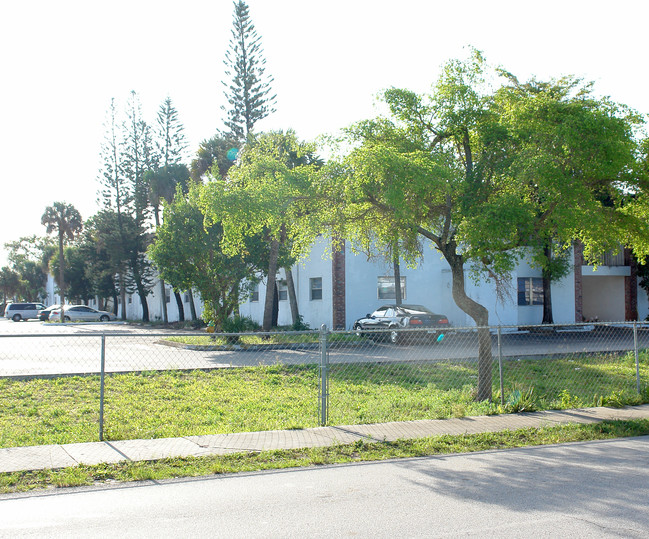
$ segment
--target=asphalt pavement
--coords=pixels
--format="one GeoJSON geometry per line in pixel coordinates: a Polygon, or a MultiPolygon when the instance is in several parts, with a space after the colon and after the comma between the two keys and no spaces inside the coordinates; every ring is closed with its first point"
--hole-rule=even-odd
{"type": "Polygon", "coordinates": [[[111,484],[0,496],[0,537],[154,537],[332,538],[345,537],[453,537],[644,538],[649,536],[649,469],[648,462],[649,436],[631,438],[383,461],[160,481],[111,484]]]}

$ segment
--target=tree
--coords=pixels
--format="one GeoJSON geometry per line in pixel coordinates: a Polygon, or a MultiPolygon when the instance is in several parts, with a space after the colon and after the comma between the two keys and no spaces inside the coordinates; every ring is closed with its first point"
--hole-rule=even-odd
{"type": "MultiPolygon", "coordinates": [[[[66,284],[68,303],[81,303],[86,304],[94,296],[93,291],[93,286],[86,269],[87,263],[86,253],[81,248],[79,244],[65,246],[64,252],[64,279],[66,284]]],[[[59,255],[57,252],[50,261],[50,269],[55,275],[60,273],[60,262],[59,255]]]]}
{"type": "Polygon", "coordinates": [[[155,141],[157,152],[158,165],[164,167],[171,165],[176,165],[182,163],[187,144],[184,133],[184,127],[179,119],[177,110],[174,107],[170,97],[166,97],[164,101],[159,108],[156,120],[155,141]]]}
{"type": "Polygon", "coordinates": [[[358,247],[385,252],[399,240],[401,258],[416,263],[422,239],[439,251],[451,269],[453,301],[475,322],[478,336],[478,377],[476,400],[490,400],[492,392],[492,346],[487,308],[466,293],[465,273],[503,285],[528,246],[551,239],[562,248],[577,240],[582,241],[587,258],[622,242],[644,256],[649,250],[646,180],[635,175],[637,142],[633,136],[638,117],[606,99],[595,99],[589,87],[571,79],[551,81],[538,93],[520,93],[510,85],[493,88],[488,82],[492,74],[478,50],[467,61],[448,62],[430,95],[419,95],[407,90],[392,88],[382,94],[390,116],[361,122],[348,129],[346,141],[353,149],[339,160],[332,160],[325,169],[312,169],[305,178],[297,167],[291,171],[269,158],[259,161],[249,177],[257,179],[246,192],[246,213],[239,210],[226,189],[208,200],[212,205],[228,204],[233,217],[224,219],[225,240],[236,244],[241,234],[268,226],[277,238],[282,223],[289,222],[295,245],[311,242],[328,227],[332,238],[343,238],[358,247]],[[602,204],[604,191],[613,204],[602,204]]]}
{"type": "MultiPolygon", "coordinates": [[[[272,327],[277,270],[284,266],[288,284],[293,282],[288,273],[295,259],[294,240],[301,233],[291,215],[285,212],[291,207],[300,212],[294,205],[293,193],[298,188],[305,185],[310,174],[323,164],[316,154],[314,146],[298,140],[296,134],[290,130],[285,133],[280,131],[264,133],[250,138],[241,153],[237,165],[230,170],[228,182],[214,182],[207,184],[202,202],[205,215],[215,221],[222,221],[226,232],[226,242],[232,254],[243,245],[244,238],[259,236],[268,244],[270,249],[266,274],[267,279],[263,321],[262,328],[268,332],[272,327]]],[[[294,322],[300,319],[296,301],[291,303],[294,322]]],[[[289,294],[295,298],[294,292],[289,294]]]]}
{"type": "Polygon", "coordinates": [[[396,230],[413,245],[419,237],[427,238],[451,266],[453,298],[458,306],[473,319],[478,329],[479,353],[477,400],[491,399],[491,339],[488,331],[489,313],[485,307],[465,293],[465,269],[500,284],[528,246],[553,241],[563,248],[578,238],[590,255],[606,250],[620,240],[634,244],[638,251],[647,253],[648,226],[633,209],[634,201],[627,195],[641,187],[628,171],[633,168],[636,143],[632,134],[636,118],[608,100],[593,98],[589,88],[570,78],[539,85],[540,92],[524,93],[509,85],[491,91],[485,83],[486,63],[476,50],[469,62],[449,61],[430,96],[420,96],[407,90],[391,89],[382,94],[392,118],[363,122],[349,129],[349,139],[358,145],[343,162],[331,185],[342,201],[339,209],[343,232],[361,243],[377,242],[379,247],[391,241],[394,235],[384,230],[396,230]],[[615,204],[609,207],[602,204],[602,192],[607,192],[615,204]],[[382,222],[382,227],[368,232],[367,222],[382,222]]]}
{"type": "Polygon", "coordinates": [[[230,255],[223,252],[223,230],[220,223],[206,220],[199,204],[205,186],[193,184],[185,197],[179,189],[174,200],[165,206],[164,219],[153,243],[149,248],[148,253],[163,278],[173,285],[175,289],[186,290],[194,288],[199,291],[204,303],[203,319],[207,322],[214,321],[218,328],[239,304],[246,292],[240,288],[240,282],[246,280],[250,283],[256,282],[255,274],[259,271],[260,255],[254,251],[256,245],[246,246],[237,253],[230,255]]]}
{"type": "Polygon", "coordinates": [[[81,216],[74,206],[70,204],[59,202],[55,202],[53,205],[46,208],[41,220],[42,223],[46,228],[47,235],[56,232],[58,237],[59,277],[58,281],[61,300],[60,320],[64,323],[64,311],[66,288],[64,276],[64,244],[66,241],[73,241],[75,237],[83,229],[83,222],[81,216]]]}
{"type": "Polygon", "coordinates": [[[48,265],[53,253],[56,249],[49,237],[40,237],[35,236],[23,237],[16,241],[6,243],[5,247],[8,252],[8,260],[11,268],[18,276],[18,287],[15,293],[15,299],[21,299],[25,301],[32,301],[37,300],[45,301],[46,295],[46,283],[48,271],[48,265]]]}
{"type": "Polygon", "coordinates": [[[5,266],[0,269],[0,289],[2,292],[2,304],[6,303],[9,298],[15,297],[18,292],[20,284],[20,278],[19,274],[7,266],[5,266]]]}
{"type": "MultiPolygon", "coordinates": [[[[143,321],[149,321],[147,297],[152,284],[152,275],[149,262],[145,256],[147,246],[150,241],[149,222],[148,185],[144,177],[147,170],[153,168],[155,160],[150,129],[142,116],[139,98],[135,92],[131,92],[126,109],[126,117],[123,123],[118,121],[115,103],[112,99],[106,128],[107,132],[102,147],[103,171],[100,179],[102,186],[101,190],[106,210],[114,211],[117,218],[116,229],[121,238],[123,258],[120,253],[122,265],[119,272],[119,285],[123,307],[127,288],[133,288],[140,298],[143,321]]],[[[122,308],[122,319],[126,317],[125,308],[122,308]]]]}
{"type": "MultiPolygon", "coordinates": [[[[149,186],[149,199],[154,211],[154,219],[156,230],[160,227],[161,222],[160,215],[160,207],[163,201],[172,202],[176,190],[176,186],[180,186],[183,193],[186,193],[188,188],[189,172],[186,166],[178,163],[171,163],[154,170],[150,170],[145,173],[145,179],[149,186]]],[[[167,324],[168,318],[166,303],[166,291],[164,279],[161,279],[159,284],[163,317],[163,321],[167,324]]],[[[179,316],[179,321],[184,321],[184,309],[182,299],[178,291],[174,292],[178,308],[179,316]]]]}
{"type": "MultiPolygon", "coordinates": [[[[126,288],[120,289],[116,281],[124,273],[128,256],[127,247],[123,242],[123,238],[129,236],[128,227],[129,219],[124,216],[120,217],[115,211],[107,210],[102,210],[87,221],[84,230],[84,234],[79,245],[85,257],[87,277],[91,280],[94,294],[101,299],[112,298],[113,302],[113,312],[117,314],[119,293],[123,291],[125,296],[126,288]],[[122,230],[120,233],[119,224],[120,219],[122,223],[122,230]]],[[[122,316],[126,313],[123,309],[122,316]]]]}
{"type": "Polygon", "coordinates": [[[190,174],[193,181],[199,183],[203,182],[203,178],[208,172],[214,178],[225,178],[229,170],[234,164],[243,143],[230,134],[218,132],[215,136],[200,143],[196,156],[192,161],[190,167],[190,174]]]}
{"type": "Polygon", "coordinates": [[[232,34],[224,63],[226,67],[225,74],[230,78],[230,82],[223,82],[225,89],[224,93],[230,108],[221,107],[227,114],[226,125],[237,140],[245,140],[252,131],[255,124],[275,111],[274,106],[276,99],[276,95],[271,95],[271,85],[273,78],[265,75],[265,60],[260,40],[250,16],[247,4],[241,0],[234,2],[234,13],[232,34]]]}

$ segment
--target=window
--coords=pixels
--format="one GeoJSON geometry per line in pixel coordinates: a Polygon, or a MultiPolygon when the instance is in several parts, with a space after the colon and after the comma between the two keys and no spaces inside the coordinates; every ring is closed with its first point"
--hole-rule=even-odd
{"type": "Polygon", "coordinates": [[[189,301],[189,292],[185,292],[184,295],[184,303],[189,303],[190,299],[189,301]]]}
{"type": "MultiPolygon", "coordinates": [[[[394,276],[378,276],[377,291],[378,299],[387,300],[392,300],[396,299],[395,280],[394,276]]],[[[400,277],[401,295],[401,299],[406,299],[406,277],[400,277]]]]}
{"type": "Polygon", "coordinates": [[[278,300],[281,301],[286,301],[288,298],[288,290],[287,285],[285,282],[277,281],[278,287],[278,300]]]}
{"type": "Polygon", "coordinates": [[[251,287],[250,296],[250,302],[258,302],[259,300],[259,285],[258,283],[254,283],[251,287]]]}
{"type": "Polygon", "coordinates": [[[310,300],[322,300],[322,277],[316,278],[310,278],[310,300]]]}
{"type": "Polygon", "coordinates": [[[132,302],[132,295],[128,295],[128,304],[131,304],[132,302]]]}
{"type": "Polygon", "coordinates": [[[165,289],[165,301],[166,303],[170,303],[171,299],[171,294],[169,289],[165,289]]]}
{"type": "Polygon", "coordinates": [[[518,305],[543,305],[543,283],[542,278],[518,278],[518,305]]]}

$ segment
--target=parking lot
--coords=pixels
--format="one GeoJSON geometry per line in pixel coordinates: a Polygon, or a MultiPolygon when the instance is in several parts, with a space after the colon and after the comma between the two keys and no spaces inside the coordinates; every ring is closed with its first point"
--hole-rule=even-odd
{"type": "MultiPolygon", "coordinates": [[[[321,352],[317,343],[279,347],[252,347],[248,349],[228,347],[206,350],[170,344],[167,339],[173,335],[201,335],[200,331],[163,330],[118,322],[62,325],[35,321],[14,322],[2,319],[0,323],[0,376],[51,375],[98,373],[101,369],[103,340],[105,372],[115,372],[183,369],[205,369],[278,364],[318,364],[321,360],[321,352]]],[[[632,327],[603,325],[555,332],[503,332],[499,341],[494,329],[492,339],[494,358],[502,357],[506,360],[599,352],[616,353],[634,350],[634,332],[632,327]]],[[[474,360],[477,356],[477,336],[472,330],[448,334],[441,343],[419,343],[399,345],[367,339],[360,342],[341,343],[331,339],[328,348],[329,363],[394,363],[451,360],[474,360]]],[[[649,347],[649,330],[641,328],[636,333],[639,348],[649,347]]]]}

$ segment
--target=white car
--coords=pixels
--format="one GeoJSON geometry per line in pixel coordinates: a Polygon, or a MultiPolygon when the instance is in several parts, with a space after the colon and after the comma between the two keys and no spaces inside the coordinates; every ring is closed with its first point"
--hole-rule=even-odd
{"type": "MultiPolygon", "coordinates": [[[[84,305],[70,305],[64,307],[64,321],[98,321],[105,322],[116,319],[115,314],[105,311],[100,311],[84,305]]],[[[61,308],[55,309],[50,312],[49,320],[54,321],[60,320],[61,308]]]]}

